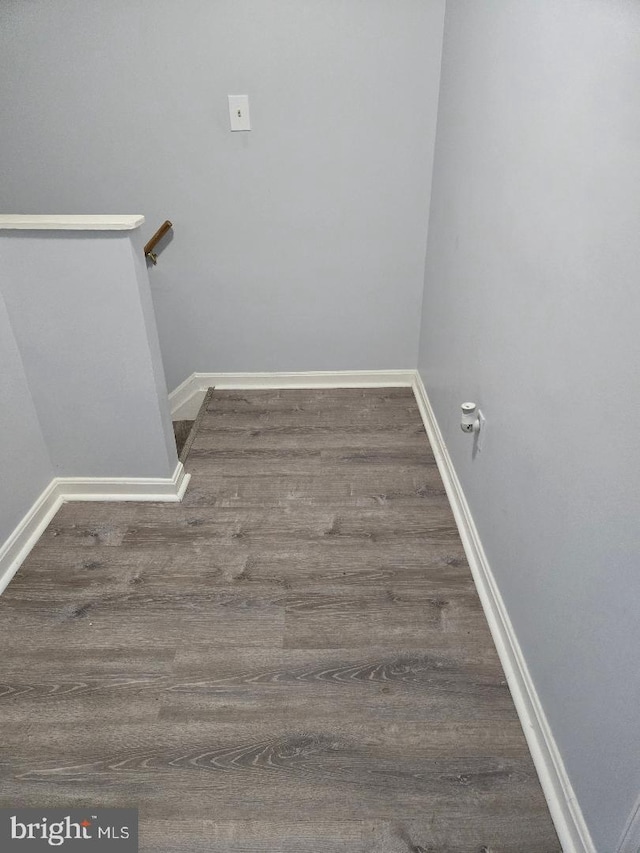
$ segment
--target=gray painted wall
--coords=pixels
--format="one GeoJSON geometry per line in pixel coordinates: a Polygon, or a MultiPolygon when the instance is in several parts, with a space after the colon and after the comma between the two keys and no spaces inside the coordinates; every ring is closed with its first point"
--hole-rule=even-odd
{"type": "MultiPolygon", "coordinates": [[[[640,205],[640,8],[629,0],[538,0],[534,3],[449,0],[419,364],[534,679],[598,849],[612,851],[640,786],[637,750],[640,680],[637,667],[640,533],[637,367],[640,355],[637,331],[640,205]],[[459,431],[459,403],[471,397],[480,403],[488,418],[485,448],[473,459],[468,438],[459,431]]],[[[176,223],[175,236],[151,276],[170,388],[194,370],[283,370],[412,367],[416,362],[423,261],[437,98],[443,2],[360,0],[257,0],[113,1],[88,7],[79,0],[5,0],[0,9],[1,148],[0,187],[5,208],[28,212],[144,211],[148,235],[167,215],[176,223]],[[228,92],[250,94],[254,131],[230,134],[225,101],[228,92]]],[[[46,461],[35,420],[29,415],[35,483],[46,461]]],[[[20,381],[11,390],[23,432],[28,404],[20,381]]],[[[162,383],[153,344],[148,349],[156,390],[162,383]]],[[[168,444],[168,426],[161,416],[157,442],[168,444]]],[[[147,324],[150,305],[142,295],[138,309],[147,324]]]]}
{"type": "Polygon", "coordinates": [[[23,231],[0,234],[0,264],[3,294],[45,440],[56,476],[109,477],[171,477],[177,464],[165,384],[150,299],[148,278],[139,246],[129,232],[51,232],[23,231]]]}
{"type": "Polygon", "coordinates": [[[640,4],[618,0],[538,0],[534,3],[458,0],[447,4],[441,90],[427,258],[420,369],[542,702],[599,851],[613,851],[640,787],[639,565],[640,543],[640,396],[637,391],[640,360],[640,4]],[[459,404],[469,399],[479,402],[487,417],[486,446],[473,459],[470,439],[459,430],[459,404]]]}
{"type": "Polygon", "coordinates": [[[175,223],[175,236],[152,275],[153,292],[168,383],[171,390],[193,371],[247,371],[409,368],[416,365],[441,47],[444,0],[182,0],[114,0],[88,4],[83,0],[3,0],[0,11],[1,142],[0,191],[4,208],[18,212],[115,212],[138,210],[147,216],[147,237],[167,217],[175,223]],[[227,94],[250,94],[253,129],[249,134],[229,132],[227,94]]]}
{"type": "Polygon", "coordinates": [[[29,390],[18,348],[11,327],[5,304],[0,293],[0,480],[3,485],[0,491],[0,547],[30,508],[34,501],[49,483],[52,477],[52,466],[29,390]]]}

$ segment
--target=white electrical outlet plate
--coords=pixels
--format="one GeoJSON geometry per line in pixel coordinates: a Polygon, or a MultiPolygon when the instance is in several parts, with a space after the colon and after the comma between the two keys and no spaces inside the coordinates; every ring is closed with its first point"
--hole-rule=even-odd
{"type": "Polygon", "coordinates": [[[230,127],[231,131],[251,131],[249,105],[249,100],[248,95],[228,95],[230,122],[230,127]]]}

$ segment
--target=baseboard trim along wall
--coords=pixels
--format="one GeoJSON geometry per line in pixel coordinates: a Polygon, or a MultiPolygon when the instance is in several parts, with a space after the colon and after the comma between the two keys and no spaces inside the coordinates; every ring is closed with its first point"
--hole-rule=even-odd
{"type": "Polygon", "coordinates": [[[454,515],[484,612],[505,673],[516,708],[564,853],[597,853],[529,672],[506,608],[481,543],[474,521],[420,376],[416,371],[413,387],[416,399],[454,515]]]}
{"type": "Polygon", "coordinates": [[[169,394],[169,400],[173,420],[193,419],[197,414],[207,389],[211,387],[233,390],[266,389],[348,388],[381,387],[411,387],[414,380],[415,370],[392,370],[376,371],[372,370],[327,372],[319,371],[302,372],[214,373],[194,373],[169,394]]]}
{"type": "Polygon", "coordinates": [[[638,799],[632,811],[619,843],[616,849],[616,853],[640,853],[640,799],[638,799]]]}
{"type": "Polygon", "coordinates": [[[178,502],[182,500],[191,475],[186,473],[182,463],[178,463],[172,478],[54,478],[42,493],[0,549],[0,595],[7,586],[63,503],[70,501],[141,501],[178,502]]]}
{"type": "Polygon", "coordinates": [[[191,476],[185,470],[183,464],[178,462],[172,478],[56,478],[59,491],[64,501],[152,501],[177,502],[181,501],[191,476]]]}
{"type": "Polygon", "coordinates": [[[54,478],[40,495],[20,522],[0,548],[0,593],[3,592],[58,510],[62,503],[57,484],[58,479],[54,478]]]}

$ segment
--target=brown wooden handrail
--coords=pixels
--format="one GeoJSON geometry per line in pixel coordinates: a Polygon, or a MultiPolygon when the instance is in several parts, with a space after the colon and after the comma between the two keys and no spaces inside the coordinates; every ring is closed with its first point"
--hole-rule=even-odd
{"type": "Polygon", "coordinates": [[[157,255],[152,251],[169,230],[173,227],[170,221],[166,220],[144,246],[144,253],[145,257],[150,259],[154,265],[157,263],[157,255]]]}

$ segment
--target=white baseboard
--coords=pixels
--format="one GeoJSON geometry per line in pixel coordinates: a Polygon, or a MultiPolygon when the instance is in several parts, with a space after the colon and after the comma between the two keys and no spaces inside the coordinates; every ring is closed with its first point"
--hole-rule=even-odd
{"type": "Polygon", "coordinates": [[[54,478],[40,495],[9,537],[0,548],[0,593],[2,593],[63,503],[57,487],[57,480],[54,478]]]}
{"type": "Polygon", "coordinates": [[[501,595],[481,543],[474,521],[420,376],[416,371],[414,385],[416,399],[456,521],[474,580],[507,680],[550,811],[564,853],[597,853],[539,699],[501,595]]]}
{"type": "Polygon", "coordinates": [[[0,549],[0,594],[3,592],[62,504],[68,501],[143,501],[176,502],[181,501],[191,476],[186,473],[182,464],[178,463],[172,478],[54,478],[42,493],[0,549]]]}
{"type": "Polygon", "coordinates": [[[206,393],[206,388],[201,387],[201,383],[198,377],[205,375],[193,373],[186,379],[169,394],[169,403],[171,412],[171,416],[174,421],[179,420],[191,420],[195,419],[206,393]]]}
{"type": "Polygon", "coordinates": [[[64,501],[153,501],[176,502],[181,501],[191,476],[185,472],[183,464],[179,462],[171,478],[56,478],[57,485],[64,501]]]}
{"type": "Polygon", "coordinates": [[[381,371],[363,370],[361,371],[337,371],[230,373],[194,373],[169,394],[172,419],[177,420],[195,418],[207,389],[211,387],[233,390],[268,389],[347,388],[384,387],[408,387],[412,386],[416,370],[387,370],[381,371]]]}
{"type": "Polygon", "coordinates": [[[620,841],[616,849],[616,853],[640,853],[640,800],[639,798],[633,809],[620,841]]]}

